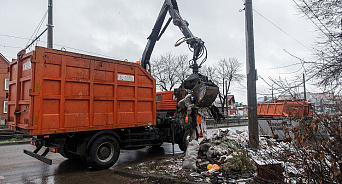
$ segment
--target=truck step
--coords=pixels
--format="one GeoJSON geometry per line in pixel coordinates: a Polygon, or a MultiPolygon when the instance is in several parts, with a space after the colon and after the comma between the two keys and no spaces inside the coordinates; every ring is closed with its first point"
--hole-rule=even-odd
{"type": "Polygon", "coordinates": [[[126,140],[125,140],[120,141],[124,143],[135,142],[145,142],[152,141],[156,141],[156,139],[128,139],[126,140]]]}
{"type": "Polygon", "coordinates": [[[22,139],[23,138],[28,138],[32,137],[24,134],[19,134],[15,133],[13,134],[0,134],[0,140],[8,140],[14,138],[22,139]]]}
{"type": "Polygon", "coordinates": [[[128,145],[123,148],[124,149],[133,149],[142,148],[148,146],[161,145],[159,144],[141,144],[139,145],[128,145]]]}
{"type": "Polygon", "coordinates": [[[152,132],[148,132],[136,133],[128,133],[124,135],[126,136],[138,136],[151,135],[155,135],[160,134],[156,131],[152,132]]]}
{"type": "Polygon", "coordinates": [[[46,148],[46,149],[42,155],[40,155],[39,156],[38,151],[42,148],[40,147],[38,148],[33,152],[27,150],[23,150],[25,154],[26,154],[43,162],[50,165],[52,164],[52,160],[45,157],[49,150],[49,148],[46,148]]]}

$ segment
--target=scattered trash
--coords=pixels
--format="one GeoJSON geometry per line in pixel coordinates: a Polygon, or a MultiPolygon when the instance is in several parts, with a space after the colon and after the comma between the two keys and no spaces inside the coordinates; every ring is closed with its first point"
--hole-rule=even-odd
{"type": "Polygon", "coordinates": [[[190,174],[190,176],[195,177],[199,177],[201,175],[198,173],[194,172],[190,174]]]}
{"type": "Polygon", "coordinates": [[[248,134],[247,130],[235,130],[229,129],[218,129],[208,136],[210,138],[199,143],[195,140],[191,141],[185,155],[181,154],[173,156],[172,158],[168,157],[162,160],[157,160],[146,162],[130,167],[126,167],[126,169],[138,170],[142,173],[173,176],[186,181],[212,183],[262,183],[269,182],[286,183],[291,183],[295,178],[304,173],[304,170],[296,167],[294,160],[298,159],[294,153],[301,151],[295,147],[293,142],[278,142],[276,139],[263,137],[260,138],[259,148],[256,150],[247,148],[248,142],[248,134]],[[276,159],[287,154],[287,161],[276,159]]]}
{"type": "Polygon", "coordinates": [[[258,175],[260,178],[262,180],[266,182],[280,182],[284,181],[283,170],[283,169],[280,163],[275,163],[277,164],[263,164],[257,165],[258,171],[258,175]]]}
{"type": "Polygon", "coordinates": [[[208,170],[207,173],[210,174],[216,171],[214,168],[212,168],[208,170]]]}
{"type": "Polygon", "coordinates": [[[196,163],[198,155],[199,148],[199,144],[197,140],[192,140],[189,144],[187,148],[183,163],[183,169],[189,169],[196,170],[197,168],[196,163]]]}
{"type": "Polygon", "coordinates": [[[221,170],[220,169],[220,168],[217,164],[213,164],[212,167],[215,171],[221,170]]]}
{"type": "Polygon", "coordinates": [[[124,168],[127,170],[132,170],[134,168],[127,166],[129,167],[124,168]]]}

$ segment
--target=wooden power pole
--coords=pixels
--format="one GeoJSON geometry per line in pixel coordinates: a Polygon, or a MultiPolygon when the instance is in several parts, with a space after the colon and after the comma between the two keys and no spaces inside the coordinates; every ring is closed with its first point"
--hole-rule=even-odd
{"type": "Polygon", "coordinates": [[[246,34],[246,59],[247,81],[248,115],[248,119],[249,141],[249,147],[253,148],[257,148],[259,144],[259,134],[257,114],[257,110],[256,89],[256,76],[255,63],[254,44],[253,21],[253,15],[252,0],[245,0],[245,12],[246,34]]]}

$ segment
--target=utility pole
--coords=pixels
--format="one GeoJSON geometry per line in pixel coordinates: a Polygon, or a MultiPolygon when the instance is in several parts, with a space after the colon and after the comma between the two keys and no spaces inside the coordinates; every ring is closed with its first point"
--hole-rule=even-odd
{"type": "Polygon", "coordinates": [[[256,76],[255,63],[254,44],[253,21],[253,15],[252,0],[245,0],[245,12],[246,34],[246,53],[247,87],[248,109],[248,119],[249,141],[249,147],[253,148],[257,148],[259,144],[259,133],[258,124],[257,111],[256,88],[256,76]]]}
{"type": "Polygon", "coordinates": [[[308,99],[307,98],[306,96],[306,92],[305,79],[305,75],[303,72],[303,80],[304,94],[304,100],[308,99]]]}
{"type": "Polygon", "coordinates": [[[273,87],[273,83],[272,85],[272,103],[274,103],[274,96],[273,87]]]}
{"type": "Polygon", "coordinates": [[[223,84],[222,82],[223,88],[223,94],[222,92],[223,97],[223,101],[221,105],[222,114],[225,116],[225,110],[224,112],[225,107],[224,109],[225,101],[225,80],[223,77],[223,84]]]}
{"type": "Polygon", "coordinates": [[[47,47],[49,48],[53,48],[53,5],[52,0],[48,0],[48,21],[47,28],[48,26],[47,41],[47,47]]]}

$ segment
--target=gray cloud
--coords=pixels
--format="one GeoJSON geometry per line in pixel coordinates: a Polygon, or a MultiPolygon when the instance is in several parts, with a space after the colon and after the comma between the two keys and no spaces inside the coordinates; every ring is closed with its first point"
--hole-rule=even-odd
{"type": "MultiPolygon", "coordinates": [[[[146,39],[150,33],[161,8],[163,1],[151,0],[147,1],[135,0],[75,0],[71,1],[63,0],[54,0],[54,43],[119,59],[127,59],[132,62],[140,59],[147,40],[146,39]]],[[[178,0],[181,15],[190,23],[190,28],[194,34],[204,40],[208,51],[208,59],[207,64],[215,65],[218,60],[225,58],[234,57],[245,64],[245,47],[244,12],[239,11],[243,6],[243,2],[239,0],[230,1],[222,0],[211,1],[207,0],[178,0]]],[[[302,58],[311,59],[311,51],[301,45],[285,34],[254,12],[256,64],[258,74],[266,78],[270,76],[277,78],[280,73],[290,72],[299,68],[295,67],[279,69],[269,69],[289,64],[299,62],[282,50],[285,49],[302,58]]],[[[1,0],[0,13],[0,34],[29,38],[47,9],[47,0],[1,0]]],[[[254,9],[276,24],[289,34],[301,42],[309,46],[313,43],[313,38],[315,37],[313,25],[299,14],[292,1],[285,1],[253,0],[254,9]]],[[[152,57],[167,52],[178,54],[191,54],[185,44],[176,48],[172,45],[183,36],[176,26],[170,25],[161,40],[157,43],[152,57]]],[[[24,47],[28,40],[11,38],[0,36],[0,52],[8,58],[15,57],[19,49],[15,48],[3,47],[4,46],[24,47]]],[[[246,102],[246,89],[240,85],[233,85],[231,92],[237,96],[235,100],[246,102]]],[[[266,92],[267,85],[259,79],[257,92],[266,92]]],[[[46,34],[38,44],[45,46],[46,34]]],[[[41,29],[45,29],[46,21],[41,29]]],[[[57,50],[62,46],[55,46],[57,50]]],[[[246,68],[242,68],[243,74],[246,68]]]]}

